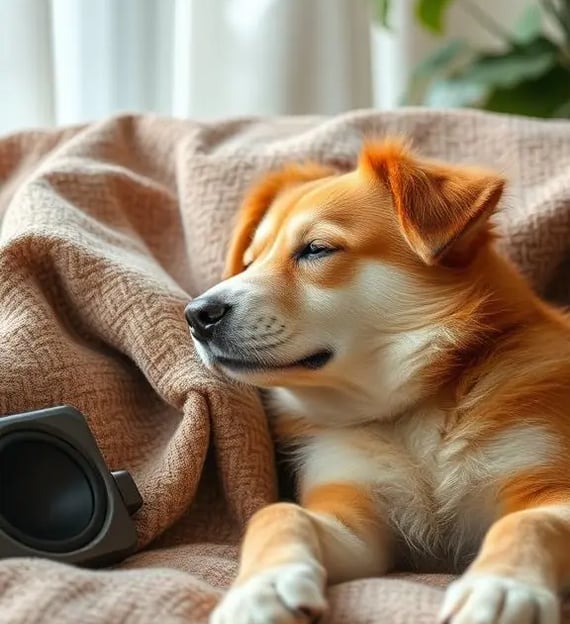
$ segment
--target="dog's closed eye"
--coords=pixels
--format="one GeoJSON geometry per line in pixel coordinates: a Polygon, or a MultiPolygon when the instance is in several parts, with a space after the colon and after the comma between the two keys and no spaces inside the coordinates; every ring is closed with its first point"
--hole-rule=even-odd
{"type": "Polygon", "coordinates": [[[300,261],[303,260],[315,260],[329,255],[339,250],[339,249],[321,241],[311,241],[299,250],[296,254],[296,259],[300,261]]]}

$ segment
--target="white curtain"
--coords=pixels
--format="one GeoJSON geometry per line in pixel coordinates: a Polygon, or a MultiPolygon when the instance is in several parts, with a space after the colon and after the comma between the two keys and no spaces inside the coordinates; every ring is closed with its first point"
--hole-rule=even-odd
{"type": "MultiPolygon", "coordinates": [[[[167,115],[204,118],[239,115],[331,114],[362,107],[392,108],[398,104],[413,65],[428,51],[440,42],[420,31],[413,20],[413,0],[393,0],[392,33],[387,33],[371,26],[371,0],[0,0],[0,134],[24,127],[75,123],[99,118],[121,111],[150,111],[167,115]]],[[[487,35],[455,7],[450,19],[453,32],[483,41],[487,35]]],[[[494,0],[494,14],[500,19],[515,11],[526,0],[494,0]]]]}
{"type": "Polygon", "coordinates": [[[4,1],[0,0],[0,132],[6,131],[27,125],[44,125],[54,122],[54,106],[52,84],[53,78],[51,56],[51,32],[49,28],[50,9],[48,4],[32,0],[4,1]]]}
{"type": "Polygon", "coordinates": [[[24,126],[76,123],[98,118],[120,111],[150,111],[178,116],[203,118],[253,114],[333,113],[372,105],[368,0],[0,0],[0,133],[24,126]]]}

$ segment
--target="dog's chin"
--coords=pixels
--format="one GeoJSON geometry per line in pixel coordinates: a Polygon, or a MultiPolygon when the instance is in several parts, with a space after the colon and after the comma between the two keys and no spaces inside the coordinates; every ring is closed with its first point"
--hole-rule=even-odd
{"type": "Polygon", "coordinates": [[[219,366],[225,369],[238,372],[254,372],[281,371],[294,369],[311,370],[317,370],[324,367],[328,363],[332,357],[332,351],[326,349],[322,349],[296,360],[283,362],[275,361],[271,360],[266,362],[254,357],[239,357],[214,355],[213,360],[219,366]]]}
{"type": "Polygon", "coordinates": [[[231,378],[254,385],[272,385],[272,380],[282,380],[288,377],[304,377],[325,367],[333,357],[333,351],[325,348],[317,350],[297,359],[279,361],[276,357],[264,361],[252,354],[248,357],[247,353],[234,354],[226,353],[222,354],[214,353],[200,344],[197,350],[207,367],[222,373],[231,378]]]}

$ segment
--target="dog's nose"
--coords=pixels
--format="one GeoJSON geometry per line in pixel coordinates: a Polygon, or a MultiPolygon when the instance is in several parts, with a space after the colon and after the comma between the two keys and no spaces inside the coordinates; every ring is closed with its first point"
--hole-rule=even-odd
{"type": "Polygon", "coordinates": [[[211,337],[215,327],[222,320],[229,310],[231,306],[218,300],[207,298],[198,298],[188,304],[185,310],[185,316],[194,336],[199,340],[205,341],[211,337]]]}

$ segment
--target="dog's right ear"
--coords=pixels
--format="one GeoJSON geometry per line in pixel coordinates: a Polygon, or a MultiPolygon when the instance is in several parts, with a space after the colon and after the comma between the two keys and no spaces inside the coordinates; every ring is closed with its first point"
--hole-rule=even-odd
{"type": "Polygon", "coordinates": [[[244,262],[244,255],[252,241],[256,230],[270,206],[277,196],[285,190],[297,185],[333,175],[336,173],[333,169],[316,163],[308,163],[306,164],[292,164],[264,175],[253,185],[247,193],[238,212],[236,224],[230,243],[227,255],[223,278],[227,279],[243,271],[245,267],[244,262]]]}

